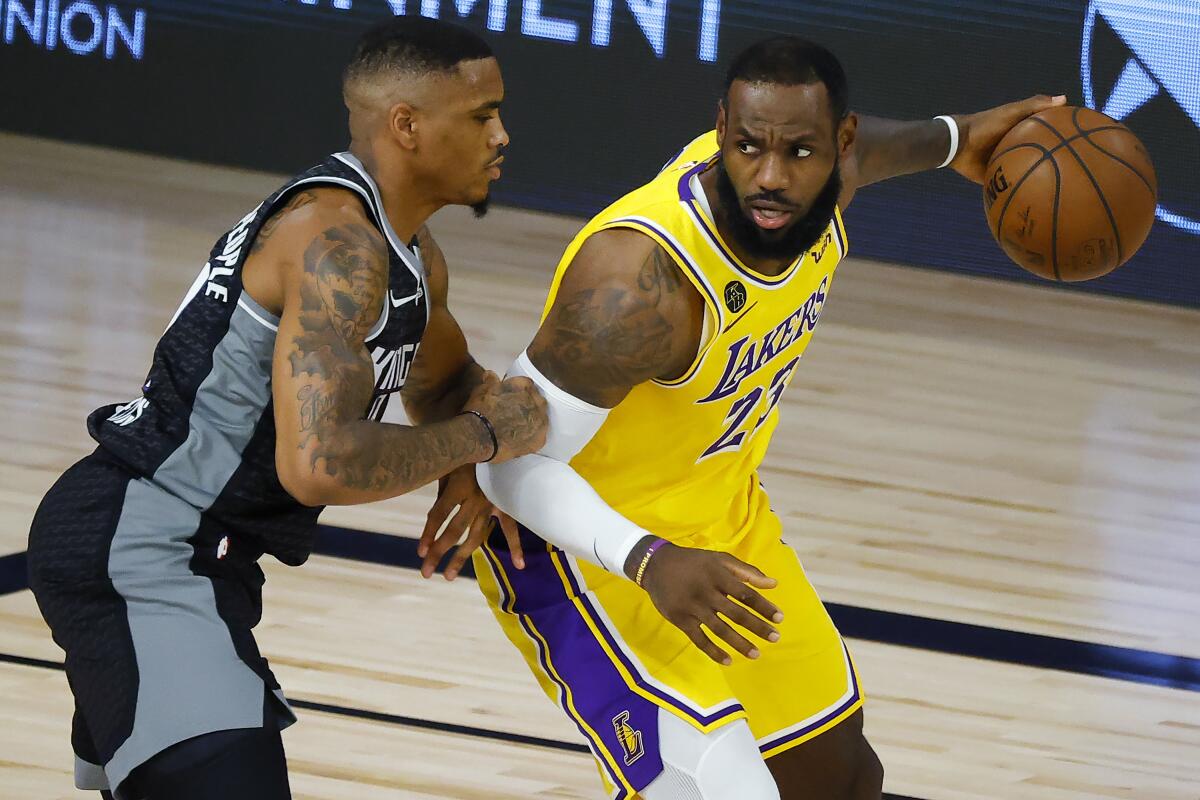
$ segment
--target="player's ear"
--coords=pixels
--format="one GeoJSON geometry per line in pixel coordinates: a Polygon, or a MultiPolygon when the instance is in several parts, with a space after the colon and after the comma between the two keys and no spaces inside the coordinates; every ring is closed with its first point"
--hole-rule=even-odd
{"type": "Polygon", "coordinates": [[[858,120],[856,114],[849,111],[839,124],[836,135],[838,154],[839,159],[843,159],[852,151],[854,142],[856,138],[858,120]]]}
{"type": "Polygon", "coordinates": [[[719,147],[724,145],[723,144],[727,122],[726,105],[725,99],[723,98],[718,101],[716,124],[716,129],[719,147]]]}
{"type": "Polygon", "coordinates": [[[403,148],[410,150],[415,150],[417,146],[417,129],[418,125],[416,109],[410,104],[405,102],[400,102],[392,106],[388,112],[388,128],[392,135],[403,148]]]}

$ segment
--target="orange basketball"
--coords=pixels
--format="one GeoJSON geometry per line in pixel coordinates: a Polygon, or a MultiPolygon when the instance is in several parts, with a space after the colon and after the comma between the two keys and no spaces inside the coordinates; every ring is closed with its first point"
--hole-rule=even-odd
{"type": "Polygon", "coordinates": [[[1004,251],[1021,267],[1044,278],[1062,281],[1082,281],[1105,275],[1127,261],[1145,242],[1155,215],[1158,182],[1146,148],[1128,128],[1103,114],[1086,108],[1063,106],[1043,111],[1016,125],[999,143],[987,167],[983,192],[989,228],[1004,251]]]}

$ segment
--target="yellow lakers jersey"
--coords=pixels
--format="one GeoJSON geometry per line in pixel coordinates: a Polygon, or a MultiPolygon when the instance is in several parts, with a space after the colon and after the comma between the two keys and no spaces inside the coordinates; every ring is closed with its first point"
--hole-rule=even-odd
{"type": "Polygon", "coordinates": [[[839,211],[819,241],[778,276],[761,275],[743,264],[720,238],[696,178],[718,157],[716,133],[711,131],[690,143],[656,178],[617,201],[590,221],[567,248],[556,271],[543,316],[553,303],[564,272],[585,240],[595,232],[615,228],[635,229],[654,239],[673,259],[704,300],[707,309],[706,338],[689,370],[677,380],[637,385],[610,414],[594,438],[570,463],[616,511],[653,533],[683,545],[732,549],[770,510],[756,474],[777,423],[779,399],[795,373],[822,310],[835,269],[847,247],[839,211]]]}

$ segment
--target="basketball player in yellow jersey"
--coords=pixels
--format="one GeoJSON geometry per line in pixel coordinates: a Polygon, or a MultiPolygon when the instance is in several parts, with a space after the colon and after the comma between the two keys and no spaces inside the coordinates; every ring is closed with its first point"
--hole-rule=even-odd
{"type": "Polygon", "coordinates": [[[780,36],[753,46],[733,61],[714,131],[693,141],[654,179],[597,215],[570,244],[555,275],[540,330],[509,373],[529,376],[547,397],[551,422],[546,446],[539,453],[477,470],[484,493],[523,524],[524,570],[497,535],[475,557],[480,584],[505,632],[525,657],[547,694],[560,704],[589,742],[612,796],[666,800],[863,800],[881,796],[882,767],[862,733],[862,690],[849,653],[790,547],[756,473],[777,423],[779,397],[796,375],[848,244],[840,213],[859,187],[886,178],[948,164],[977,183],[995,143],[1017,122],[1064,99],[1034,98],[976,114],[907,124],[849,114],[845,75],[833,54],[805,40],[780,36]]]}

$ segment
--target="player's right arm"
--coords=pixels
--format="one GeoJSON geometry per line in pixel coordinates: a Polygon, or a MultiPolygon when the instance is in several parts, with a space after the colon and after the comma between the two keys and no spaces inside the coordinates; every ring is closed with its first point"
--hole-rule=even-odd
{"type": "MultiPolygon", "coordinates": [[[[951,139],[948,127],[940,120],[903,121],[858,114],[849,119],[850,145],[841,160],[842,189],[838,204],[842,211],[846,209],[858,189],[891,178],[937,168],[946,159],[951,139]]],[[[953,116],[959,139],[957,151],[947,166],[975,183],[982,184],[989,159],[1001,139],[1017,124],[1031,115],[1066,102],[1065,96],[1038,95],[973,114],[953,116]]]]}
{"type": "MultiPolygon", "coordinates": [[[[597,430],[608,410],[618,405],[635,386],[648,380],[676,378],[687,370],[697,354],[705,310],[701,299],[666,252],[650,238],[636,231],[618,229],[594,233],[582,246],[566,270],[549,313],[514,370],[530,374],[550,399],[551,430],[544,450],[502,465],[479,467],[480,483],[492,501],[557,547],[634,579],[656,535],[640,528],[610,507],[567,462],[597,430]]],[[[646,564],[641,583],[660,612],[717,663],[731,664],[729,656],[703,632],[702,625],[739,652],[754,658],[758,650],[728,623],[732,622],[772,642],[779,636],[766,620],[782,620],[780,612],[753,588],[773,588],[775,581],[729,554],[665,544],[656,549],[646,564]]]]}
{"type": "MultiPolygon", "coordinates": [[[[277,440],[276,466],[283,487],[300,502],[310,505],[363,503],[407,493],[463,465],[484,461],[493,456],[493,442],[485,424],[473,413],[426,425],[410,426],[364,420],[374,390],[374,368],[365,340],[380,315],[388,285],[388,250],[383,238],[354,198],[336,190],[316,190],[314,202],[289,210],[274,227],[260,257],[269,261],[279,279],[281,315],[274,353],[272,387],[277,440]]],[[[498,441],[496,460],[537,450],[544,440],[545,422],[544,402],[529,381],[498,381],[493,378],[479,387],[465,407],[485,415],[494,427],[498,441]]]]}

